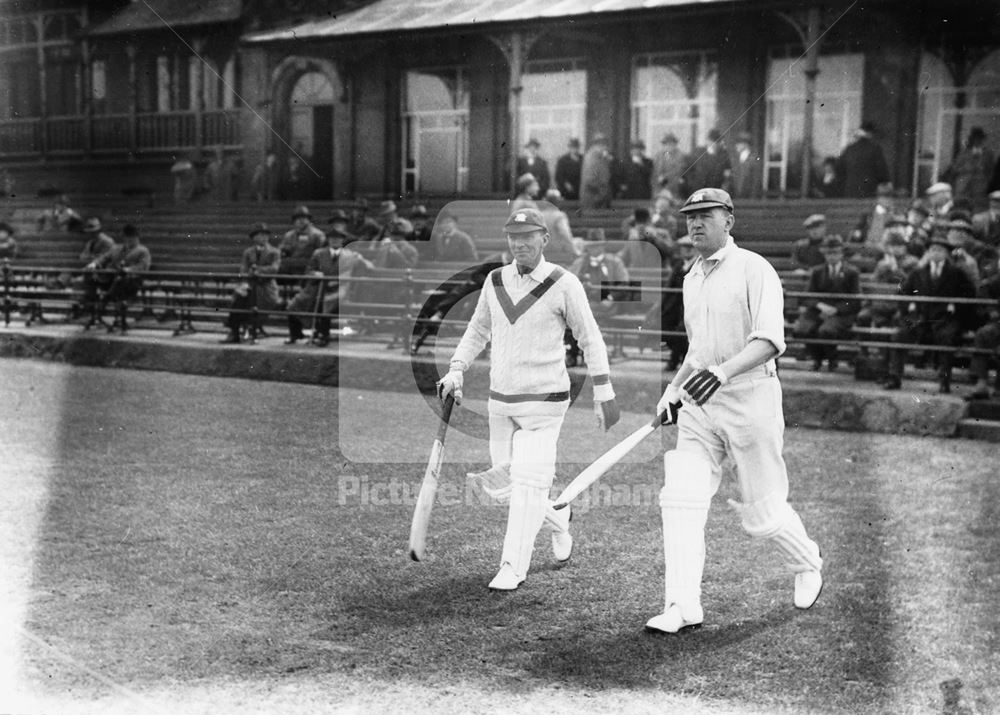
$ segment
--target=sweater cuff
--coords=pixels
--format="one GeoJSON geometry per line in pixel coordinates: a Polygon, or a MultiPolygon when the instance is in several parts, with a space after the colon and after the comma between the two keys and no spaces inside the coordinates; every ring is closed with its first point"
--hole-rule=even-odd
{"type": "Polygon", "coordinates": [[[604,402],[609,401],[615,398],[615,394],[611,384],[609,383],[604,383],[606,384],[594,385],[594,401],[599,402],[604,402]]]}
{"type": "Polygon", "coordinates": [[[453,358],[449,364],[449,370],[463,372],[467,370],[469,366],[466,362],[462,360],[457,358],[453,358]]]}

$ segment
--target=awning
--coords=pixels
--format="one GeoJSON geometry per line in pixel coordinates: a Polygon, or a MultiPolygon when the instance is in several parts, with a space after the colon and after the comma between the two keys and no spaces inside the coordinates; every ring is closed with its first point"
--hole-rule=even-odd
{"type": "Polygon", "coordinates": [[[263,42],[285,40],[332,38],[392,32],[404,32],[464,26],[474,26],[562,18],[573,18],[638,10],[716,4],[735,0],[556,0],[547,3],[543,0],[377,0],[366,7],[338,16],[303,23],[290,28],[249,34],[242,39],[247,42],[263,42]]]}
{"type": "Polygon", "coordinates": [[[239,20],[242,14],[242,0],[132,0],[128,5],[110,18],[87,31],[91,35],[109,35],[157,30],[232,22],[239,20]]]}

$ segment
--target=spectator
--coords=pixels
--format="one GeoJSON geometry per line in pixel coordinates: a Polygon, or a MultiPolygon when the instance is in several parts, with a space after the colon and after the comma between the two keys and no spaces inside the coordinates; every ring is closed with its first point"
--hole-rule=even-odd
{"type": "Polygon", "coordinates": [[[249,324],[255,332],[265,317],[264,313],[280,306],[279,289],[273,275],[279,273],[281,265],[281,255],[279,249],[270,244],[271,232],[266,224],[260,223],[252,227],[248,234],[253,244],[242,253],[239,275],[243,280],[235,289],[228,317],[225,324],[229,329],[229,334],[220,342],[225,343],[241,343],[240,333],[242,327],[249,324]],[[255,316],[252,312],[255,308],[258,312],[255,316]]]}
{"type": "Polygon", "coordinates": [[[936,182],[929,187],[925,193],[930,209],[930,216],[934,219],[947,219],[950,212],[954,206],[952,187],[948,182],[936,182]]]}
{"type": "Polygon", "coordinates": [[[441,212],[438,217],[431,240],[432,244],[434,260],[440,263],[464,263],[471,266],[479,261],[475,244],[470,236],[457,228],[457,219],[453,214],[441,212]]]}
{"type": "Polygon", "coordinates": [[[337,279],[325,281],[313,280],[307,281],[303,287],[287,305],[289,336],[284,344],[294,344],[304,337],[302,316],[293,313],[317,313],[312,317],[315,325],[310,341],[319,346],[325,346],[330,342],[331,314],[337,313],[341,304],[351,291],[351,282],[343,279],[350,278],[355,272],[374,271],[374,265],[360,254],[344,246],[343,242],[348,237],[331,230],[328,245],[316,250],[310,258],[305,273],[313,278],[332,277],[337,279]]]}
{"type": "Polygon", "coordinates": [[[731,164],[725,142],[720,132],[716,127],[709,131],[707,136],[708,144],[697,148],[692,156],[687,174],[688,180],[688,189],[692,192],[702,188],[724,188],[729,184],[731,177],[731,164]]]}
{"type": "Polygon", "coordinates": [[[87,238],[80,256],[80,261],[85,265],[98,260],[108,253],[112,251],[116,244],[113,238],[103,231],[103,227],[100,218],[96,216],[89,216],[84,223],[83,232],[87,238]]]}
{"type": "Polygon", "coordinates": [[[875,205],[870,210],[862,215],[849,235],[850,251],[850,260],[864,272],[870,272],[883,253],[882,246],[882,238],[894,211],[894,199],[892,187],[888,183],[878,186],[875,205]]]}
{"type": "Polygon", "coordinates": [[[55,199],[51,208],[43,211],[37,220],[37,229],[39,233],[50,232],[75,232],[80,231],[83,225],[83,221],[78,213],[69,206],[69,198],[65,195],[61,195],[55,199]]]}
{"type": "Polygon", "coordinates": [[[284,234],[279,246],[283,272],[290,274],[300,274],[315,251],[326,243],[326,234],[312,223],[311,212],[307,206],[301,205],[296,207],[292,217],[293,227],[284,234]]]}
{"type": "Polygon", "coordinates": [[[675,243],[680,267],[679,271],[684,275],[688,273],[698,257],[696,249],[694,247],[693,241],[690,236],[684,235],[677,239],[675,243]]]}
{"type": "Polygon", "coordinates": [[[242,150],[240,150],[226,158],[225,162],[224,179],[227,183],[224,189],[224,195],[228,200],[235,201],[240,201],[243,197],[244,175],[244,159],[242,150]]]}
{"type": "Polygon", "coordinates": [[[406,219],[399,216],[398,212],[398,208],[394,201],[389,200],[381,202],[378,214],[378,220],[380,224],[380,230],[375,240],[380,241],[386,237],[397,236],[401,235],[406,236],[412,234],[413,230],[412,224],[406,219]]]}
{"type": "Polygon", "coordinates": [[[630,145],[630,157],[622,162],[618,172],[619,182],[617,194],[620,199],[649,199],[651,195],[651,187],[653,163],[645,154],[645,143],[640,139],[634,139],[630,145]]]}
{"type": "Polygon", "coordinates": [[[372,218],[367,215],[368,211],[368,202],[366,198],[362,197],[356,197],[351,209],[350,222],[346,233],[354,240],[367,241],[375,238],[382,232],[382,226],[372,218]]]}
{"type": "Polygon", "coordinates": [[[626,238],[626,244],[617,254],[626,268],[631,269],[644,266],[650,266],[650,255],[649,246],[656,250],[661,268],[673,261],[673,242],[668,232],[662,229],[656,228],[652,225],[650,211],[641,207],[634,210],[632,217],[626,221],[623,227],[626,238]]]}
{"type": "Polygon", "coordinates": [[[906,218],[907,223],[905,227],[908,243],[908,252],[919,259],[925,252],[934,223],[930,216],[930,212],[925,203],[920,198],[914,199],[907,211],[906,218]]]}
{"type": "Polygon", "coordinates": [[[280,178],[280,170],[278,166],[278,158],[275,152],[269,151],[262,162],[255,169],[251,181],[251,192],[256,202],[274,201],[278,196],[278,189],[280,178]]]}
{"type": "MultiPolygon", "coordinates": [[[[122,230],[124,244],[116,246],[110,251],[88,264],[87,269],[93,272],[112,269],[116,273],[105,275],[101,281],[95,279],[90,284],[89,295],[84,299],[92,303],[96,296],[97,287],[107,285],[107,289],[100,298],[97,315],[101,315],[107,303],[118,304],[122,306],[137,295],[141,289],[143,281],[143,274],[149,270],[151,265],[151,255],[149,249],[141,243],[139,230],[133,224],[126,224],[122,230]]],[[[90,323],[96,322],[93,315],[90,323]]]]}
{"type": "Polygon", "coordinates": [[[993,247],[1000,247],[1000,190],[990,192],[988,197],[989,205],[987,211],[975,214],[972,218],[973,229],[977,240],[985,245],[993,247]]]}
{"type": "Polygon", "coordinates": [[[299,155],[292,153],[287,157],[285,167],[280,184],[280,198],[294,200],[299,200],[312,198],[311,181],[310,182],[311,169],[305,165],[299,155]]]}
{"type": "MultiPolygon", "coordinates": [[[[960,342],[964,327],[969,321],[967,307],[953,303],[914,302],[907,304],[893,339],[894,343],[914,343],[956,347],[960,342]]],[[[963,271],[953,265],[949,259],[951,247],[939,232],[931,235],[925,264],[911,273],[900,288],[900,295],[938,297],[967,298],[975,296],[975,287],[963,271]]],[[[904,350],[896,348],[890,351],[888,376],[884,386],[890,390],[900,389],[903,375],[904,350]]],[[[949,393],[954,356],[952,351],[945,351],[939,354],[938,367],[939,391],[944,394],[949,393]]]]}
{"type": "Polygon", "coordinates": [[[228,200],[225,171],[224,153],[222,147],[215,147],[212,158],[206,166],[203,176],[203,193],[211,200],[217,202],[228,200]]]}
{"type": "MultiPolygon", "coordinates": [[[[688,344],[684,323],[683,308],[684,307],[682,289],[684,277],[690,265],[685,269],[683,261],[670,259],[663,264],[661,281],[663,288],[669,290],[662,292],[660,297],[648,313],[643,325],[648,329],[661,331],[662,341],[669,350],[669,355],[664,370],[675,371],[686,355],[688,344]],[[680,335],[662,335],[663,332],[676,332],[680,335]]],[[[693,251],[693,242],[686,236],[681,239],[693,251]]]]}
{"type": "Polygon", "coordinates": [[[945,176],[953,183],[955,197],[969,199],[973,205],[973,210],[981,210],[985,208],[987,191],[994,165],[994,156],[992,151],[985,146],[986,134],[981,127],[971,127],[965,147],[954,158],[945,176]]]}
{"type": "Polygon", "coordinates": [[[429,242],[431,238],[433,222],[425,206],[421,205],[417,205],[412,210],[410,214],[410,219],[413,229],[412,234],[408,237],[410,241],[419,242],[429,242]]]}
{"type": "MultiPolygon", "coordinates": [[[[911,273],[919,267],[919,260],[908,252],[908,242],[903,227],[894,227],[887,230],[884,240],[885,254],[875,267],[872,277],[872,283],[892,285],[894,290],[898,290],[911,273]]],[[[899,306],[896,301],[873,301],[862,309],[857,320],[857,324],[875,327],[892,326],[899,306]]]]}
{"type": "Polygon", "coordinates": [[[609,151],[606,137],[599,133],[594,135],[590,146],[583,159],[581,171],[581,185],[580,206],[585,209],[606,208],[610,207],[612,195],[612,184],[611,169],[613,158],[609,151]]]}
{"type": "Polygon", "coordinates": [[[821,246],[826,236],[827,228],[825,214],[813,214],[806,218],[803,224],[806,231],[806,237],[797,241],[792,248],[791,259],[796,273],[806,275],[810,274],[814,267],[825,263],[825,258],[821,250],[821,246]]]}
{"type": "Polygon", "coordinates": [[[545,200],[538,206],[549,233],[549,241],[546,245],[544,251],[547,260],[561,266],[569,266],[575,261],[579,254],[573,240],[572,232],[567,214],[561,210],[562,198],[557,189],[550,189],[546,195],[545,200]]]}
{"type": "Polygon", "coordinates": [[[338,240],[342,240],[346,243],[350,243],[354,238],[348,233],[348,228],[350,220],[348,215],[343,209],[334,209],[327,224],[332,228],[325,234],[328,242],[331,233],[335,233],[338,240]]]}
{"type": "MultiPolygon", "coordinates": [[[[1000,346],[1000,268],[994,253],[994,273],[978,287],[978,297],[995,301],[986,311],[986,323],[977,328],[974,339],[974,345],[976,349],[993,351],[993,360],[995,360],[1000,346]]],[[[970,361],[970,372],[975,378],[975,383],[971,392],[966,399],[973,400],[985,399],[989,397],[989,367],[992,356],[983,354],[973,354],[970,361]]],[[[995,385],[994,397],[1000,397],[1000,377],[995,385]]]]}
{"type": "Polygon", "coordinates": [[[671,239],[675,238],[678,234],[678,222],[676,212],[676,204],[674,197],[668,189],[664,188],[657,193],[654,199],[651,218],[651,225],[655,228],[665,231],[671,239]]]}
{"type": "Polygon", "coordinates": [[[751,134],[742,131],[736,138],[733,155],[731,159],[732,170],[731,181],[731,195],[735,198],[739,197],[748,198],[758,198],[762,195],[763,187],[763,162],[759,151],[753,147],[751,134]]]}
{"type": "Polygon", "coordinates": [[[540,184],[536,177],[530,173],[521,174],[516,180],[515,185],[515,195],[510,206],[512,212],[527,208],[532,208],[537,209],[536,199],[539,197],[540,184]]]}
{"type": "Polygon", "coordinates": [[[7,260],[12,260],[16,258],[18,249],[14,228],[7,222],[0,221],[0,259],[7,260]]]}
{"type": "Polygon", "coordinates": [[[843,178],[837,157],[827,156],[823,161],[820,173],[813,183],[813,192],[816,197],[823,198],[841,198],[844,194],[843,178]]]}
{"type": "Polygon", "coordinates": [[[524,154],[517,159],[516,166],[516,173],[519,177],[529,173],[537,179],[538,186],[533,198],[545,195],[550,185],[550,174],[547,162],[538,155],[540,144],[536,138],[530,138],[524,148],[524,154]]]}
{"type": "Polygon", "coordinates": [[[578,200],[580,196],[580,188],[582,161],[581,147],[579,139],[571,138],[568,142],[566,153],[559,157],[556,164],[555,177],[555,185],[565,200],[578,200]]]}
{"type": "Polygon", "coordinates": [[[977,257],[978,252],[972,226],[967,218],[959,217],[945,225],[947,241],[951,248],[950,261],[958,268],[964,272],[972,285],[978,285],[980,278],[977,257]]]}
{"type": "Polygon", "coordinates": [[[653,157],[653,195],[657,195],[663,189],[667,189],[675,197],[685,197],[688,193],[684,176],[687,166],[687,159],[679,147],[679,141],[675,134],[668,132],[661,140],[662,149],[653,157]]]}
{"type": "MultiPolygon", "coordinates": [[[[607,251],[606,237],[602,228],[588,229],[584,253],[571,266],[570,271],[579,278],[585,289],[593,312],[598,321],[603,317],[613,315],[617,309],[617,302],[627,298],[630,292],[628,284],[629,273],[619,257],[615,254],[607,251]]],[[[579,363],[580,349],[576,339],[567,331],[567,354],[566,359],[567,367],[574,367],[579,363]]]]}
{"type": "Polygon", "coordinates": [[[855,198],[875,197],[879,185],[890,182],[891,178],[888,166],[881,147],[874,139],[875,127],[871,122],[864,122],[855,133],[853,142],[846,147],[841,154],[839,162],[843,177],[844,196],[855,198]]]}
{"type": "Polygon", "coordinates": [[[195,197],[197,189],[197,171],[193,159],[193,154],[188,154],[176,159],[170,170],[173,177],[173,194],[175,204],[181,204],[191,202],[195,197]]]}
{"type": "Polygon", "coordinates": [[[408,223],[398,220],[390,224],[388,235],[381,239],[376,249],[374,263],[377,268],[390,269],[414,268],[417,264],[419,259],[418,250],[407,240],[412,231],[406,231],[408,223]]]}
{"type": "MultiPolygon", "coordinates": [[[[816,338],[826,340],[842,340],[850,336],[850,332],[861,307],[858,299],[833,298],[828,301],[809,297],[800,305],[798,318],[793,329],[793,334],[800,338],[816,338]]],[[[806,290],[810,293],[849,294],[860,295],[859,271],[844,260],[845,254],[843,240],[838,236],[829,236],[824,239],[820,249],[824,257],[824,264],[815,266],[810,273],[810,279],[806,290]]],[[[832,373],[838,366],[838,348],[836,344],[826,345],[808,344],[805,349],[812,359],[812,370],[819,371],[825,358],[832,373]]]]}

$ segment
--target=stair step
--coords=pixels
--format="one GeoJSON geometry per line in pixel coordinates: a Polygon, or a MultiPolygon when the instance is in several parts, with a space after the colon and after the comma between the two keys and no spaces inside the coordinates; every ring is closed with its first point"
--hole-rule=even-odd
{"type": "Polygon", "coordinates": [[[993,420],[973,418],[965,418],[959,420],[957,433],[959,437],[984,441],[995,442],[1000,443],[1000,420],[993,420]]]}
{"type": "Polygon", "coordinates": [[[969,403],[968,414],[969,418],[977,418],[983,420],[1000,420],[1000,400],[977,400],[969,403]]]}

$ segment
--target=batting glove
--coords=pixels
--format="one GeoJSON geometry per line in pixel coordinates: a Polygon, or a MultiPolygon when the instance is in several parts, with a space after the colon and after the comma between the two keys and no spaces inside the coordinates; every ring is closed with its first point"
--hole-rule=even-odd
{"type": "Polygon", "coordinates": [[[683,391],[687,393],[692,402],[698,406],[702,405],[722,386],[729,382],[724,372],[716,365],[708,368],[700,370],[686,380],[682,387],[683,391]]]}
{"type": "Polygon", "coordinates": [[[594,401],[594,409],[599,429],[607,431],[619,421],[620,417],[620,410],[616,400],[613,396],[610,400],[598,401],[594,401]]]}
{"type": "Polygon", "coordinates": [[[667,425],[676,424],[682,404],[682,397],[680,388],[671,383],[667,387],[656,406],[657,415],[666,412],[666,417],[662,424],[667,425]]]}
{"type": "Polygon", "coordinates": [[[438,396],[443,402],[449,395],[453,396],[455,404],[461,404],[464,375],[462,371],[458,370],[450,370],[447,374],[436,383],[438,396]]]}

